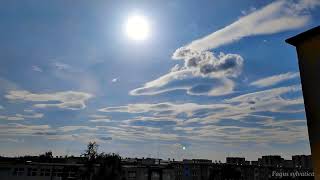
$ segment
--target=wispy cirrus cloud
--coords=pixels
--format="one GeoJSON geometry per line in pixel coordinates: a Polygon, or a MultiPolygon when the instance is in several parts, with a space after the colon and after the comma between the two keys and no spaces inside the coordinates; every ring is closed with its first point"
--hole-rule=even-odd
{"type": "MultiPolygon", "coordinates": [[[[101,143],[118,140],[136,142],[147,142],[156,140],[165,143],[172,143],[183,142],[194,143],[213,142],[221,144],[250,143],[293,143],[299,141],[307,140],[306,121],[303,119],[291,119],[277,118],[274,116],[263,115],[264,112],[286,113],[300,113],[289,108],[296,105],[304,105],[301,96],[301,86],[292,86],[276,88],[245,94],[228,99],[215,104],[181,103],[173,103],[169,102],[159,103],[139,103],[122,106],[108,107],[100,109],[101,113],[121,113],[130,114],[130,117],[123,120],[117,120],[117,123],[101,126],[67,125],[55,128],[48,125],[27,125],[12,123],[0,126],[0,133],[9,137],[26,136],[37,136],[58,141],[76,141],[83,142],[89,140],[95,140],[101,143]],[[296,93],[296,96],[287,96],[292,93],[296,93]]],[[[94,114],[88,117],[91,119],[105,119],[109,115],[99,114],[94,114]]],[[[31,113],[34,111],[25,111],[31,113]]]]}
{"type": "Polygon", "coordinates": [[[32,67],[33,72],[34,71],[39,72],[43,72],[42,68],[38,67],[40,66],[34,65],[32,67]]]}
{"type": "Polygon", "coordinates": [[[18,120],[35,119],[40,119],[44,117],[44,114],[40,113],[31,112],[27,112],[23,114],[18,113],[13,115],[0,115],[0,120],[18,121],[18,120]]]}
{"type": "Polygon", "coordinates": [[[37,137],[44,138],[49,140],[66,141],[76,141],[84,143],[91,141],[95,141],[99,143],[102,143],[113,140],[109,133],[104,132],[96,133],[99,129],[95,127],[83,126],[84,125],[78,126],[63,126],[55,128],[49,125],[28,125],[17,123],[9,123],[4,125],[0,125],[0,136],[3,137],[14,138],[37,137]]]}
{"type": "Polygon", "coordinates": [[[289,86],[269,89],[245,94],[230,98],[223,101],[212,104],[184,103],[180,103],[180,104],[168,102],[158,103],[142,103],[130,104],[123,106],[108,107],[99,109],[100,112],[105,112],[109,113],[114,112],[123,113],[138,114],[138,116],[145,113],[154,117],[183,117],[187,118],[186,122],[195,120],[204,122],[208,121],[226,119],[238,119],[250,115],[255,115],[255,113],[264,112],[284,112],[288,113],[297,112],[303,112],[303,99],[301,95],[301,85],[293,85],[289,86]],[[296,109],[295,105],[301,108],[296,109]],[[291,98],[286,97],[290,95],[291,98]],[[195,119],[191,118],[195,116],[195,119]]]}
{"type": "Polygon", "coordinates": [[[9,124],[1,125],[0,126],[0,135],[7,136],[31,136],[36,133],[47,132],[49,132],[51,128],[51,126],[47,125],[27,125],[16,123],[7,123],[9,124]]]}
{"type": "Polygon", "coordinates": [[[89,116],[90,120],[88,121],[93,122],[97,122],[95,123],[102,122],[111,122],[112,120],[111,121],[111,116],[103,115],[94,114],[89,116]]]}
{"type": "Polygon", "coordinates": [[[125,106],[108,107],[99,109],[99,111],[104,112],[111,112],[132,113],[148,113],[152,115],[157,117],[166,116],[177,116],[183,114],[184,114],[189,117],[194,115],[197,111],[205,109],[209,109],[212,110],[226,108],[230,106],[226,104],[213,104],[205,105],[194,103],[184,103],[178,104],[169,102],[165,102],[163,103],[153,103],[155,104],[145,103],[129,104],[125,106]]]}
{"type": "Polygon", "coordinates": [[[64,71],[65,70],[69,70],[73,68],[68,64],[67,64],[60,62],[56,61],[58,62],[54,62],[52,63],[53,67],[54,67],[58,70],[64,71]]]}
{"type": "Polygon", "coordinates": [[[63,127],[59,127],[58,130],[64,132],[68,132],[80,130],[95,131],[97,130],[97,128],[85,126],[61,126],[63,127]]]}
{"type": "Polygon", "coordinates": [[[122,139],[138,140],[141,141],[158,138],[164,141],[171,141],[182,140],[195,142],[212,141],[223,144],[244,142],[261,143],[292,143],[298,141],[307,139],[306,128],[306,121],[303,119],[285,119],[277,117],[277,114],[300,113],[304,113],[303,103],[303,99],[301,95],[301,85],[293,85],[291,86],[275,88],[249,93],[230,98],[215,104],[181,103],[162,102],[164,103],[142,103],[130,104],[123,106],[101,108],[99,111],[109,113],[122,113],[131,115],[127,120],[119,120],[116,126],[120,127],[104,127],[111,130],[110,132],[116,139],[118,135],[122,139]],[[141,131],[137,132],[131,129],[131,127],[150,128],[158,128],[157,136],[148,137],[152,135],[141,131]],[[165,139],[161,139],[161,134],[171,134],[165,139]],[[272,113],[272,115],[264,115],[266,113],[272,113]],[[293,129],[296,133],[292,134],[293,129]]]}
{"type": "Polygon", "coordinates": [[[161,132],[161,128],[142,126],[137,126],[124,124],[120,124],[120,125],[116,127],[112,126],[96,126],[100,129],[106,131],[111,134],[113,139],[116,139],[128,141],[148,141],[153,140],[170,141],[174,141],[179,139],[179,135],[175,133],[161,132]]]}
{"type": "Polygon", "coordinates": [[[300,77],[300,76],[299,72],[289,72],[287,73],[286,73],[275,75],[260,79],[250,83],[251,86],[262,87],[266,87],[275,85],[284,81],[285,81],[296,78],[300,77]]]}
{"type": "Polygon", "coordinates": [[[38,102],[48,102],[46,103],[37,103],[33,105],[34,107],[41,108],[58,108],[74,110],[84,109],[86,106],[86,101],[93,97],[93,95],[88,93],[73,91],[68,91],[49,93],[32,93],[28,91],[22,90],[17,90],[13,91],[9,91],[5,96],[8,100],[17,101],[38,102]]]}
{"type": "Polygon", "coordinates": [[[317,0],[280,0],[272,3],[260,9],[252,11],[253,12],[249,14],[240,18],[236,21],[229,25],[211,34],[200,39],[196,40],[184,47],[187,49],[191,49],[199,51],[204,51],[235,42],[245,37],[257,35],[261,35],[272,34],[294,29],[300,28],[306,25],[312,18],[308,11],[320,5],[320,2],[317,0]]]}

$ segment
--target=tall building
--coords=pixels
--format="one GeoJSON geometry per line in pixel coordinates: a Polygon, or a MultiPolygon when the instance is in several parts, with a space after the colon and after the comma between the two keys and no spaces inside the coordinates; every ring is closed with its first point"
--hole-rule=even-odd
{"type": "Polygon", "coordinates": [[[316,180],[320,180],[320,119],[320,115],[319,111],[320,107],[320,86],[319,82],[320,72],[320,50],[320,26],[318,26],[289,39],[285,41],[290,44],[295,46],[297,51],[298,57],[298,62],[300,71],[300,75],[304,100],[305,109],[307,120],[308,131],[313,165],[316,180]]]}
{"type": "Polygon", "coordinates": [[[226,159],[226,163],[229,164],[242,165],[246,164],[245,158],[243,157],[227,157],[226,159]]]}
{"type": "Polygon", "coordinates": [[[258,164],[262,166],[273,167],[281,167],[284,161],[284,160],[281,156],[277,155],[270,155],[266,156],[261,156],[263,157],[258,159],[258,164]]]}
{"type": "Polygon", "coordinates": [[[292,163],[294,167],[299,168],[312,168],[312,162],[311,155],[294,155],[296,156],[292,156],[292,163]]]}

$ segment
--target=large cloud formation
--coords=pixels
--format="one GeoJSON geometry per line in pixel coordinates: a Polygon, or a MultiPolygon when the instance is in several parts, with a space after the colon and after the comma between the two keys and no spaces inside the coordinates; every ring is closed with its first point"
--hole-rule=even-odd
{"type": "MultiPolygon", "coordinates": [[[[176,90],[185,90],[190,95],[198,95],[217,96],[229,94],[233,92],[235,87],[234,79],[240,75],[243,65],[244,60],[239,54],[228,54],[220,53],[218,56],[209,50],[237,41],[245,37],[256,35],[263,35],[281,32],[302,27],[310,21],[311,17],[308,11],[319,5],[320,1],[314,0],[302,0],[298,1],[290,0],[281,0],[272,3],[247,15],[242,17],[233,23],[209,35],[197,40],[177,49],[173,54],[172,59],[177,60],[184,60],[184,64],[180,67],[178,64],[173,67],[170,72],[152,81],[148,82],[141,87],[130,91],[130,95],[153,95],[176,90]]],[[[269,81],[278,81],[275,79],[268,79],[263,82],[257,82],[256,86],[263,86],[274,83],[269,81]]]]}
{"type": "Polygon", "coordinates": [[[130,92],[131,95],[153,95],[174,90],[186,90],[189,95],[204,95],[215,96],[228,94],[233,92],[235,84],[231,79],[237,77],[241,72],[244,60],[240,55],[234,54],[227,54],[221,53],[218,55],[208,51],[202,52],[194,51],[190,49],[182,49],[174,54],[173,55],[173,59],[177,60],[182,59],[184,60],[184,64],[181,68],[178,64],[172,68],[170,72],[162,76],[155,80],[146,83],[143,87],[135,89],[130,92]]]}
{"type": "Polygon", "coordinates": [[[35,104],[32,106],[39,108],[50,108],[50,107],[66,109],[75,110],[84,109],[86,106],[85,102],[92,97],[93,97],[93,95],[86,93],[83,92],[69,91],[50,93],[44,93],[38,94],[23,90],[16,90],[14,91],[9,91],[9,93],[5,95],[6,98],[10,100],[28,101],[31,102],[47,102],[45,103],[41,103],[35,104]]]}

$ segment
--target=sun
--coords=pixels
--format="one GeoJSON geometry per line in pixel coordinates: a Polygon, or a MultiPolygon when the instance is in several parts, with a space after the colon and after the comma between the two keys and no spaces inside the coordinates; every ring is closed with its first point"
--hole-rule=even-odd
{"type": "Polygon", "coordinates": [[[126,23],[125,28],[126,33],[129,38],[135,40],[139,40],[139,41],[147,39],[149,37],[149,33],[150,29],[148,21],[144,16],[140,16],[137,15],[129,17],[126,23]]]}

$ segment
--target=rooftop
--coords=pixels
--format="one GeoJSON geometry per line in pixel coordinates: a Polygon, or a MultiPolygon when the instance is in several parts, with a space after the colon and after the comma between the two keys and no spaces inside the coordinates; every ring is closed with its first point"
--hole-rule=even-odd
{"type": "Polygon", "coordinates": [[[304,41],[313,37],[316,35],[320,35],[320,26],[316,26],[318,27],[315,27],[307,31],[301,33],[295,36],[285,40],[288,43],[294,46],[296,46],[304,41]]]}

